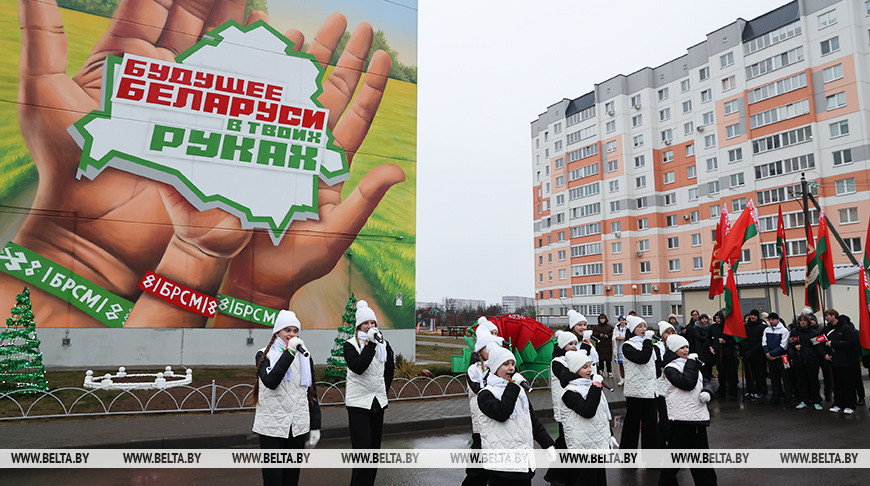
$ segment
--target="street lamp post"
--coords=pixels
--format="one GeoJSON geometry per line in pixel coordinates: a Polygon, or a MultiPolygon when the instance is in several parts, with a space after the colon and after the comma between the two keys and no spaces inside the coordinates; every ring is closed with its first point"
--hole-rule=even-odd
{"type": "Polygon", "coordinates": [[[636,312],[637,291],[638,285],[634,284],[630,287],[632,288],[633,304],[633,308],[632,310],[636,312]]]}

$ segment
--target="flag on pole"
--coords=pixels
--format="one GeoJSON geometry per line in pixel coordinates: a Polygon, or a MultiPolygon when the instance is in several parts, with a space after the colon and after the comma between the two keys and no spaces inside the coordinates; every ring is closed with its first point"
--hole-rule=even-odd
{"type": "Polygon", "coordinates": [[[868,310],[868,299],[870,299],[870,283],[868,281],[865,264],[867,260],[866,250],[864,261],[859,262],[859,268],[860,272],[859,279],[861,291],[859,293],[859,315],[860,344],[862,348],[870,349],[870,310],[868,310]]]}
{"type": "Polygon", "coordinates": [[[779,256],[779,265],[781,276],[780,288],[785,295],[790,295],[791,285],[788,265],[785,230],[783,217],[781,208],[781,204],[778,209],[777,237],[776,242],[776,250],[779,256]]]}
{"type": "Polygon", "coordinates": [[[725,293],[725,310],[724,333],[737,338],[747,338],[746,333],[734,274],[736,270],[737,263],[729,269],[726,265],[722,264],[727,274],[724,295],[725,293]]]}
{"type": "Polygon", "coordinates": [[[805,305],[809,306],[814,313],[820,310],[819,281],[819,275],[818,260],[815,248],[815,239],[812,231],[811,222],[807,221],[807,242],[806,265],[805,290],[805,305]]]}
{"type": "Polygon", "coordinates": [[[822,288],[826,289],[836,282],[834,274],[832,251],[833,246],[829,234],[827,217],[826,219],[824,208],[821,208],[819,220],[819,234],[816,246],[816,252],[819,264],[819,282],[822,288]]]}
{"type": "Polygon", "coordinates": [[[745,241],[758,234],[758,217],[757,210],[751,198],[742,213],[724,239],[721,246],[714,254],[714,258],[727,262],[736,262],[740,258],[742,247],[745,241]]]}
{"type": "Polygon", "coordinates": [[[724,293],[724,270],[722,267],[722,261],[715,258],[717,252],[729,231],[730,227],[730,221],[728,213],[727,206],[723,204],[720,215],[720,219],[716,229],[716,237],[714,243],[713,253],[711,255],[711,264],[710,268],[711,274],[711,280],[708,298],[712,300],[715,296],[724,293]]]}

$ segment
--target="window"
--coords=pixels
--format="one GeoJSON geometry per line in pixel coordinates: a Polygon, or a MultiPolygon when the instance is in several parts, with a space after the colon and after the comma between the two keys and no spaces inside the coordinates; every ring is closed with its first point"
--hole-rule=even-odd
{"type": "Polygon", "coordinates": [[[835,122],[829,125],[831,138],[847,135],[849,134],[849,127],[848,120],[840,120],[842,121],[835,122]]]}
{"type": "Polygon", "coordinates": [[[559,269],[558,272],[558,276],[559,280],[563,280],[567,279],[567,270],[565,269],[559,269]]]}
{"type": "Polygon", "coordinates": [[[543,282],[544,281],[543,277],[543,273],[542,273],[540,274],[539,275],[539,282],[543,282]]]}
{"type": "Polygon", "coordinates": [[[611,160],[613,161],[608,161],[608,172],[614,172],[618,170],[618,162],[615,160],[611,160]]]}
{"type": "Polygon", "coordinates": [[[621,222],[619,221],[613,221],[615,222],[611,222],[611,232],[615,233],[621,231],[621,222]]]}
{"type": "Polygon", "coordinates": [[[559,152],[563,149],[562,140],[558,140],[554,142],[554,152],[559,152]]]}
{"type": "MultiPolygon", "coordinates": [[[[671,313],[681,316],[682,314],[682,304],[671,304],[671,313]]],[[[679,282],[669,282],[670,293],[680,293],[680,286],[679,282]]]]}
{"type": "Polygon", "coordinates": [[[714,157],[706,159],[707,169],[707,171],[710,172],[718,170],[718,161],[716,157],[714,157]]]}
{"type": "Polygon", "coordinates": [[[808,142],[812,140],[812,126],[804,127],[753,140],[752,145],[754,154],[762,153],[783,148],[789,146],[808,142]]]}
{"type": "Polygon", "coordinates": [[[558,169],[562,169],[564,166],[564,158],[560,158],[555,161],[555,168],[558,169]]]}
{"type": "Polygon", "coordinates": [[[666,206],[672,205],[676,204],[677,200],[676,193],[674,192],[670,192],[672,193],[666,193],[664,196],[664,202],[666,206]]]}
{"type": "Polygon", "coordinates": [[[703,257],[698,256],[700,257],[693,257],[693,270],[702,270],[703,268],[703,257]]]}
{"type": "Polygon", "coordinates": [[[693,223],[698,223],[700,220],[700,213],[698,210],[694,210],[690,212],[690,222],[693,223]]]}
{"type": "Polygon", "coordinates": [[[579,245],[575,245],[571,247],[571,256],[572,258],[590,255],[598,255],[602,253],[602,246],[601,242],[595,242],[591,243],[579,245]]]}
{"type": "Polygon", "coordinates": [[[726,115],[740,111],[739,110],[739,100],[732,100],[725,103],[724,104],[724,112],[726,115]]]}
{"type": "Polygon", "coordinates": [[[565,184],[565,176],[557,176],[556,181],[556,187],[564,186],[565,184]]]}
{"type": "Polygon", "coordinates": [[[737,212],[741,212],[746,206],[746,199],[744,196],[743,198],[739,198],[732,200],[732,211],[736,213],[737,212]]]}
{"type": "Polygon", "coordinates": [[[643,155],[639,155],[634,158],[635,165],[635,169],[636,168],[644,167],[645,163],[645,156],[643,155]]]}
{"type": "Polygon", "coordinates": [[[561,194],[556,196],[556,206],[559,206],[564,204],[565,202],[565,195],[563,194],[561,194]]]}
{"type": "Polygon", "coordinates": [[[641,147],[643,144],[643,134],[633,137],[633,146],[636,147],[641,147]]]}
{"type": "Polygon", "coordinates": [[[651,295],[652,293],[652,284],[650,283],[643,283],[645,284],[641,284],[641,295],[651,295]]]}
{"type": "Polygon", "coordinates": [[[712,112],[707,112],[702,115],[703,126],[704,125],[714,124],[715,120],[714,113],[711,111],[712,112]]]}
{"type": "Polygon", "coordinates": [[[605,103],[605,111],[609,113],[610,112],[615,111],[615,103],[612,101],[610,102],[605,103]]]}
{"type": "Polygon", "coordinates": [[[594,175],[599,174],[599,166],[598,161],[594,163],[585,165],[576,169],[569,171],[568,176],[568,181],[573,181],[594,175]]]}
{"type": "Polygon", "coordinates": [[[722,82],[722,89],[723,91],[727,91],[736,87],[735,75],[733,75],[722,79],[721,84],[722,82]]]}
{"type": "Polygon", "coordinates": [[[552,281],[553,279],[553,273],[554,272],[550,271],[548,276],[549,281],[552,281]]]}
{"type": "Polygon", "coordinates": [[[708,148],[715,147],[716,143],[716,139],[715,135],[711,134],[712,135],[706,135],[704,138],[705,148],[708,148]]]}
{"type": "Polygon", "coordinates": [[[594,222],[596,223],[591,223],[573,227],[571,229],[571,238],[576,238],[584,236],[592,235],[601,233],[601,222],[594,222]]]}
{"type": "Polygon", "coordinates": [[[612,263],[613,271],[613,275],[622,275],[623,273],[623,264],[621,263],[614,263],[613,265],[612,263]]]}
{"type": "Polygon", "coordinates": [[[685,149],[686,153],[686,157],[690,157],[695,155],[695,153],[694,144],[688,144],[690,145],[686,145],[685,149]]]}
{"type": "Polygon", "coordinates": [[[701,91],[701,103],[707,103],[711,101],[712,101],[712,90],[708,89],[701,91]]]}
{"type": "MultiPolygon", "coordinates": [[[[640,272],[641,273],[650,273],[651,271],[651,263],[648,261],[641,261],[643,262],[639,262],[640,272]]],[[[648,285],[646,284],[641,284],[644,285],[648,285]]]]}
{"type": "Polygon", "coordinates": [[[639,240],[638,245],[638,251],[649,251],[649,240],[639,240]]]}
{"type": "Polygon", "coordinates": [[[559,231],[557,235],[557,238],[559,242],[563,242],[566,240],[564,231],[559,231]]]}
{"type": "Polygon", "coordinates": [[[642,218],[637,220],[637,224],[638,230],[644,230],[648,229],[648,218],[642,218]]]}
{"type": "Polygon", "coordinates": [[[669,89],[670,88],[666,87],[659,90],[658,91],[658,100],[661,101],[667,100],[669,97],[669,89]]]}
{"type": "Polygon", "coordinates": [[[642,304],[641,307],[641,316],[644,317],[652,317],[653,315],[653,305],[646,304],[642,304]]]}
{"type": "Polygon", "coordinates": [[[702,242],[700,233],[695,233],[691,235],[692,239],[692,247],[701,246],[702,242]]]}
{"type": "Polygon", "coordinates": [[[846,247],[848,248],[851,253],[861,253],[861,245],[860,238],[855,237],[853,238],[844,238],[844,242],[846,247]]]}
{"type": "Polygon", "coordinates": [[[640,177],[636,177],[636,188],[642,188],[646,187],[646,176],[638,176],[640,177]]]}
{"type": "Polygon", "coordinates": [[[729,52],[719,57],[721,58],[720,59],[720,66],[723,68],[731,65],[734,63],[734,59],[733,52],[729,52]]]}
{"type": "Polygon", "coordinates": [[[688,188],[688,200],[691,201],[695,201],[699,199],[699,189],[696,187],[692,188],[688,188]]]}
{"type": "Polygon", "coordinates": [[[675,182],[675,173],[674,171],[670,171],[663,174],[663,183],[666,184],[670,184],[675,182]]]}
{"type": "Polygon", "coordinates": [[[610,212],[619,212],[621,209],[621,201],[611,201],[610,204],[610,212]]]}
{"type": "Polygon", "coordinates": [[[717,194],[720,192],[720,184],[718,180],[710,182],[707,183],[708,194],[712,195],[717,194]]]}
{"type": "Polygon", "coordinates": [[[639,95],[632,96],[630,100],[630,104],[635,107],[640,107],[641,105],[641,95],[637,94],[639,95]]]}
{"type": "Polygon", "coordinates": [[[621,254],[622,252],[622,243],[620,242],[615,242],[611,243],[611,252],[614,254],[621,254]]]}
{"type": "Polygon", "coordinates": [[[741,186],[745,184],[744,177],[744,175],[741,171],[740,173],[732,174],[730,176],[730,186],[728,187],[734,187],[741,186]]]}
{"type": "Polygon", "coordinates": [[[697,178],[697,169],[696,165],[692,165],[687,167],[687,178],[689,179],[693,179],[697,178]]]}
{"type": "Polygon", "coordinates": [[[740,256],[739,263],[750,263],[751,261],[751,254],[750,249],[743,249],[740,256]]]}
{"type": "Polygon", "coordinates": [[[554,124],[554,133],[557,134],[561,133],[562,129],[562,125],[561,122],[554,124]]]}
{"type": "Polygon", "coordinates": [[[834,166],[837,166],[852,163],[852,156],[851,149],[846,149],[842,150],[833,152],[833,158],[834,166]]]}
{"type": "MultiPolygon", "coordinates": [[[[802,197],[800,184],[796,184],[786,187],[782,187],[760,191],[756,193],[757,202],[759,206],[763,205],[772,204],[785,201],[799,199],[802,197]]],[[[811,192],[814,196],[818,196],[818,186],[811,186],[811,192]]]]}
{"type": "Polygon", "coordinates": [[[667,239],[667,248],[670,249],[678,249],[679,247],[679,237],[670,237],[668,238],[667,239]]]}
{"type": "Polygon", "coordinates": [[[642,118],[642,114],[637,114],[639,115],[632,116],[631,120],[632,122],[632,127],[636,127],[641,126],[643,122],[642,118]]]}
{"type": "Polygon", "coordinates": [[[741,135],[739,123],[735,124],[726,126],[726,138],[733,138],[738,136],[741,135]]]}
{"type": "Polygon", "coordinates": [[[680,260],[678,259],[670,259],[672,260],[668,260],[668,268],[670,272],[680,271],[680,260]]]}
{"type": "Polygon", "coordinates": [[[611,120],[606,123],[606,133],[610,133],[616,130],[616,122],[615,120],[611,120]]]}
{"type": "Polygon", "coordinates": [[[559,224],[564,223],[565,219],[565,214],[563,213],[560,213],[556,214],[556,224],[559,224]]]}
{"type": "Polygon", "coordinates": [[[559,250],[558,253],[558,260],[561,261],[567,260],[566,259],[566,250],[559,250]]]}
{"type": "Polygon", "coordinates": [[[707,67],[701,68],[699,71],[699,77],[700,81],[704,81],[710,77],[710,73],[709,66],[707,67]]]}
{"type": "Polygon", "coordinates": [[[758,165],[755,168],[755,175],[756,179],[762,179],[803,170],[806,170],[815,168],[814,158],[814,154],[810,153],[805,155],[799,156],[758,165]]]}
{"type": "Polygon", "coordinates": [[[818,24],[820,30],[824,28],[837,23],[836,11],[837,10],[833,9],[819,15],[818,16],[818,24]]]}
{"type": "Polygon", "coordinates": [[[647,197],[636,198],[636,209],[643,209],[647,207],[648,207],[648,202],[647,197]]]}
{"type": "Polygon", "coordinates": [[[693,122],[689,122],[684,124],[684,135],[689,135],[693,133],[694,131],[694,127],[693,122]]]}
{"type": "MultiPolygon", "coordinates": [[[[613,296],[624,296],[623,289],[623,285],[619,284],[620,285],[613,285],[613,296]]],[[[616,315],[624,315],[624,305],[615,305],[614,307],[616,315]]]]}
{"type": "Polygon", "coordinates": [[[682,103],[682,110],[683,114],[690,113],[692,110],[692,102],[691,100],[687,100],[682,103]]]}
{"type": "Polygon", "coordinates": [[[844,208],[838,210],[840,224],[853,224],[859,222],[858,216],[858,212],[857,207],[852,207],[850,208],[844,208]]]}
{"type": "Polygon", "coordinates": [[[666,108],[664,109],[659,111],[660,117],[660,121],[664,121],[670,119],[671,114],[670,113],[670,108],[666,108]]]}
{"type": "Polygon", "coordinates": [[[836,194],[839,195],[850,194],[855,192],[855,182],[854,178],[849,178],[836,181],[836,194]]]}
{"type": "Polygon", "coordinates": [[[747,103],[751,104],[789,92],[802,88],[807,86],[806,72],[803,72],[796,75],[767,84],[747,92],[747,103]]]}
{"type": "Polygon", "coordinates": [[[746,78],[752,79],[804,60],[803,47],[798,47],[791,50],[760,61],[745,68],[746,78]]]}
{"type": "Polygon", "coordinates": [[[690,90],[691,87],[689,78],[681,81],[681,92],[685,92],[690,90]]]}
{"type": "MultiPolygon", "coordinates": [[[[710,210],[709,211],[710,215],[710,219],[718,219],[720,216],[721,210],[720,206],[716,205],[712,205],[714,206],[710,206],[710,210]]],[[[715,240],[715,236],[714,235],[713,240],[715,240]]],[[[713,230],[713,231],[715,235],[715,230],[713,230]]]]}
{"type": "Polygon", "coordinates": [[[673,138],[673,133],[672,129],[668,129],[661,131],[661,138],[663,142],[672,140],[673,138]]]}
{"type": "Polygon", "coordinates": [[[609,181],[609,191],[612,192],[618,192],[619,190],[619,180],[617,179],[609,181]]]}
{"type": "Polygon", "coordinates": [[[823,69],[823,77],[825,83],[833,81],[839,79],[843,78],[843,69],[842,64],[838,64],[833,66],[823,69]]]}
{"type": "Polygon", "coordinates": [[[666,217],[666,226],[669,227],[674,227],[678,226],[678,220],[676,215],[670,215],[666,217]]]}
{"type": "Polygon", "coordinates": [[[808,98],[799,101],[781,106],[755,114],[750,116],[750,127],[754,129],[781,121],[804,115],[810,113],[809,102],[808,98]]]}
{"type": "Polygon", "coordinates": [[[744,43],[744,53],[749,54],[768,47],[772,45],[783,41],[787,39],[801,34],[801,20],[797,21],[765,34],[750,40],[744,43]]]}
{"type": "Polygon", "coordinates": [[[616,150],[617,150],[617,143],[614,139],[613,141],[609,141],[605,143],[606,152],[612,152],[616,150]]]}
{"type": "Polygon", "coordinates": [[[742,152],[742,148],[737,148],[728,150],[728,155],[729,163],[737,162],[743,160],[742,152]]]}
{"type": "Polygon", "coordinates": [[[839,44],[839,40],[837,36],[835,36],[820,43],[821,49],[821,53],[823,56],[833,52],[839,51],[840,47],[839,44]]]}
{"type": "Polygon", "coordinates": [[[667,150],[662,153],[662,163],[666,163],[670,162],[674,160],[674,151],[672,150],[667,150]]]}
{"type": "Polygon", "coordinates": [[[589,264],[572,265],[572,277],[595,275],[599,275],[603,274],[603,263],[587,263],[589,264]]]}

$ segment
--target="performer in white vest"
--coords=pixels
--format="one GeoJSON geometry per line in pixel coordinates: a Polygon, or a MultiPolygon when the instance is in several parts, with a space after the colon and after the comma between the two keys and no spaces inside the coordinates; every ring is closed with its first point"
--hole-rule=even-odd
{"type": "MultiPolygon", "coordinates": [[[[276,319],[272,337],[268,345],[257,352],[255,359],[258,377],[253,394],[256,404],[253,431],[259,435],[261,449],[293,449],[314,448],[320,439],[321,416],[313,374],[314,364],[299,336],[301,324],[293,311],[281,310],[276,319]]],[[[294,485],[298,483],[300,468],[263,468],[262,473],[264,485],[294,485]]]]}
{"type": "MultiPolygon", "coordinates": [[[[477,403],[477,396],[481,389],[486,386],[486,379],[490,371],[483,363],[489,358],[489,350],[503,345],[503,338],[497,336],[492,333],[489,326],[484,326],[479,319],[479,325],[476,330],[476,339],[474,349],[470,361],[470,365],[466,373],[467,385],[472,426],[472,439],[471,450],[481,450],[481,442],[479,427],[481,413],[477,403]]],[[[475,485],[486,486],[488,478],[484,468],[467,467],[466,476],[462,483],[463,486],[471,486],[475,485]]],[[[482,316],[480,319],[490,324],[493,329],[498,329],[482,316]]]]}
{"type": "MultiPolygon", "coordinates": [[[[551,398],[553,406],[553,416],[558,425],[559,434],[555,441],[555,449],[567,449],[562,421],[562,417],[568,410],[562,401],[562,395],[565,387],[574,376],[568,369],[567,363],[564,354],[558,357],[555,349],[559,349],[564,353],[577,350],[578,340],[575,334],[569,331],[555,331],[556,345],[550,367],[550,382],[551,398]]],[[[544,480],[553,483],[567,483],[569,469],[559,468],[550,468],[544,476],[544,480]]]]}
{"type": "Polygon", "coordinates": [[[623,449],[636,449],[638,445],[638,435],[642,434],[641,444],[643,448],[658,448],[657,419],[655,398],[656,394],[656,355],[652,341],[654,332],[647,329],[646,322],[639,317],[630,315],[626,318],[628,331],[632,336],[623,346],[625,374],[624,395],[626,399],[626,413],[620,442],[623,449]]]}
{"type": "MultiPolygon", "coordinates": [[[[668,338],[667,347],[676,354],[677,358],[664,367],[664,373],[668,382],[666,399],[670,422],[670,435],[668,439],[668,447],[674,449],[709,449],[706,430],[710,422],[710,415],[706,404],[712,399],[713,391],[711,383],[703,378],[701,371],[702,365],[696,353],[689,354],[689,342],[680,335],[673,335],[668,338]]],[[[717,484],[717,478],[713,468],[690,468],[695,485],[712,486],[717,484]]],[[[660,476],[659,485],[668,486],[676,486],[678,469],[662,469],[660,476]]]]}
{"type": "MultiPolygon", "coordinates": [[[[357,302],[356,319],[356,334],[346,341],[343,348],[345,360],[348,366],[345,396],[352,449],[379,449],[381,445],[384,417],[384,411],[388,405],[387,391],[390,387],[394,375],[395,365],[393,351],[377,327],[377,317],[364,299],[357,302]]],[[[377,472],[377,468],[353,468],[350,485],[373,486],[377,472]]]]}
{"type": "Polygon", "coordinates": [[[659,321],[658,326],[658,330],[661,340],[653,340],[658,364],[657,368],[656,391],[656,403],[658,419],[658,433],[660,448],[664,448],[667,446],[666,442],[669,435],[669,423],[665,398],[668,384],[667,380],[663,372],[663,367],[678,357],[667,348],[666,344],[669,337],[677,334],[676,330],[673,325],[665,321],[659,321]]]}
{"type": "MultiPolygon", "coordinates": [[[[583,351],[568,351],[565,357],[571,375],[571,379],[565,389],[561,402],[566,408],[563,419],[567,449],[608,449],[618,447],[616,440],[612,435],[610,424],[612,417],[602,386],[603,376],[593,373],[591,358],[583,351]]],[[[587,485],[606,486],[606,469],[592,469],[584,467],[568,471],[566,485],[587,485]]]]}
{"type": "Polygon", "coordinates": [[[482,450],[499,449],[509,449],[529,452],[529,463],[508,465],[491,463],[483,465],[488,470],[490,485],[530,485],[534,472],[534,464],[532,454],[535,440],[543,448],[548,449],[551,460],[558,460],[552,439],[538,420],[526,394],[519,383],[525,381],[520,373],[515,373],[515,359],[511,352],[503,348],[494,348],[489,351],[489,358],[486,363],[491,372],[486,385],[478,395],[478,405],[482,414],[480,424],[482,450]]]}

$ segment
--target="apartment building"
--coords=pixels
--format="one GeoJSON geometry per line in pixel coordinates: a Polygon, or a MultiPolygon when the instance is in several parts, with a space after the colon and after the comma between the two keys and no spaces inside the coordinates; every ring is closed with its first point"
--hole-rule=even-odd
{"type": "MultiPolygon", "coordinates": [[[[536,299],[541,314],[564,314],[572,307],[587,315],[620,315],[633,310],[645,317],[662,320],[670,313],[683,314],[680,286],[708,275],[715,228],[724,204],[734,220],[752,198],[758,207],[762,233],[745,244],[740,269],[758,271],[777,268],[775,241],[777,206],[783,205],[791,267],[803,267],[806,245],[801,208],[800,174],[804,173],[830,220],[853,253],[863,252],[870,213],[870,88],[870,1],[796,0],[749,21],[739,19],[707,35],[704,41],[688,48],[684,55],[655,68],[646,67],[628,75],[618,75],[595,85],[591,92],[553,104],[531,124],[536,299]]],[[[838,248],[833,262],[848,263],[847,255],[838,248]]],[[[811,220],[817,225],[819,213],[812,211],[811,220]]]]}
{"type": "Polygon", "coordinates": [[[502,296],[502,312],[507,313],[513,313],[520,309],[535,306],[535,298],[520,296],[502,296]]]}

